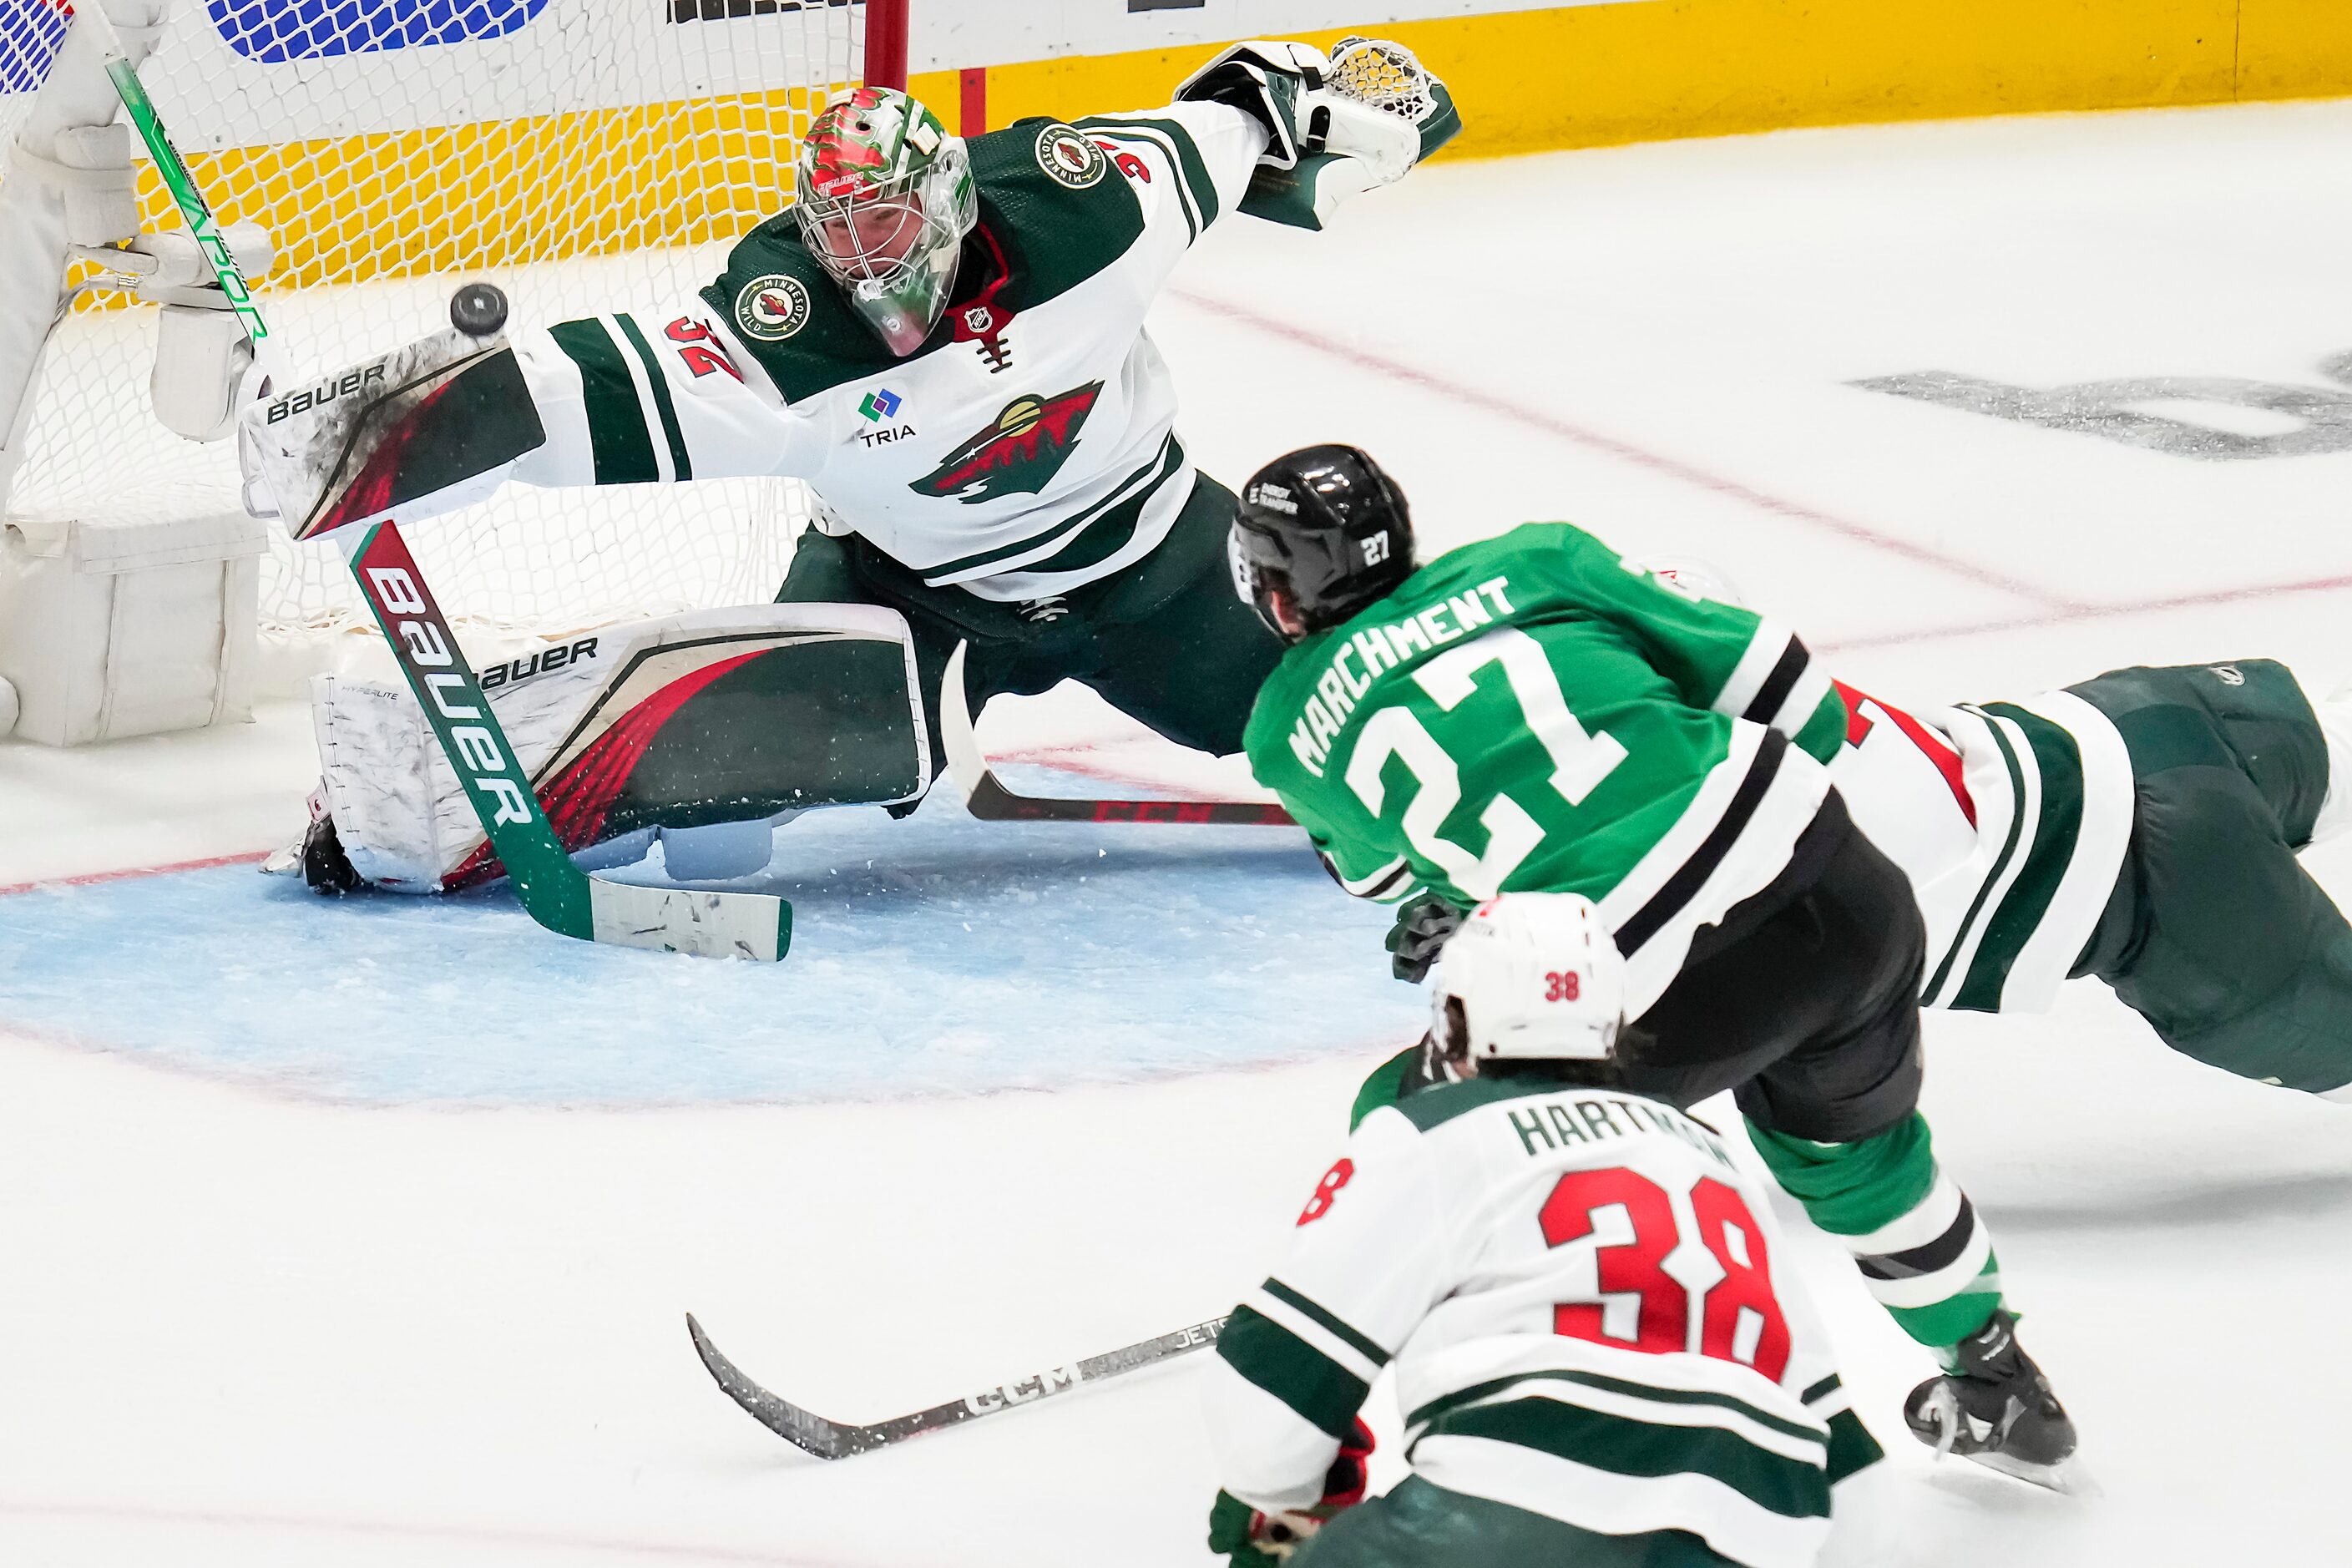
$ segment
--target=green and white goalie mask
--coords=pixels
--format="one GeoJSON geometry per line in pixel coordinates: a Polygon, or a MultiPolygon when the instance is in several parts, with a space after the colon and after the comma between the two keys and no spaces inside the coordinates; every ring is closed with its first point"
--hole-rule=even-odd
{"type": "Polygon", "coordinates": [[[945,310],[964,239],[977,222],[976,192],[964,141],[949,133],[927,106],[900,90],[865,86],[837,99],[820,114],[801,144],[796,163],[798,221],[810,249],[842,287],[851,305],[894,353],[903,357],[918,351],[945,310]]]}

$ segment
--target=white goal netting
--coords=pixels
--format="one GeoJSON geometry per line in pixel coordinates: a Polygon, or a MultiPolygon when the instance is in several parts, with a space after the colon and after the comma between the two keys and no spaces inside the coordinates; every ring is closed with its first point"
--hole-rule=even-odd
{"type": "MultiPolygon", "coordinates": [[[[488,278],[508,291],[517,323],[542,324],[636,303],[651,308],[715,277],[730,243],[788,199],[793,142],[832,90],[860,78],[865,6],[844,0],[178,0],[142,79],[223,225],[250,219],[271,230],[278,258],[260,283],[261,305],[300,375],[338,368],[446,324],[446,297],[460,280],[488,278]]],[[[628,615],[764,600],[774,593],[805,498],[793,483],[761,479],[554,492],[511,487],[486,506],[411,529],[411,542],[453,616],[555,630],[628,615]]],[[[104,293],[84,297],[56,331],[41,365],[11,516],[124,521],[237,511],[235,443],[191,444],[158,425],[147,401],[158,311],[104,293]]],[[[299,638],[366,623],[333,544],[292,545],[278,534],[261,573],[264,633],[299,638]]],[[[0,149],[8,145],[64,32],[55,0],[0,0],[0,149]]],[[[142,157],[138,169],[143,228],[178,228],[177,215],[142,157]]]]}

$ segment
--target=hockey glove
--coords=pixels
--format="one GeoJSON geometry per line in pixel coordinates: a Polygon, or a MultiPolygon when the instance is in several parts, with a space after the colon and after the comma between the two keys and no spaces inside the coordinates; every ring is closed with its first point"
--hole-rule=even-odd
{"type": "Polygon", "coordinates": [[[1463,913],[1437,893],[1424,892],[1402,903],[1384,945],[1392,956],[1392,973],[1398,979],[1417,984],[1424,980],[1444,944],[1462,922],[1463,913]]]}
{"type": "Polygon", "coordinates": [[[1400,44],[1350,37],[1328,59],[1303,45],[1263,41],[1234,46],[1178,89],[1177,99],[1222,101],[1249,113],[1269,130],[1269,145],[1238,208],[1251,216],[1317,230],[1347,197],[1395,181],[1458,132],[1462,124],[1448,89],[1400,44]]]}
{"type": "Polygon", "coordinates": [[[474,504],[495,491],[517,459],[545,446],[548,438],[516,355],[502,338],[478,339],[447,329],[333,376],[250,405],[239,416],[238,454],[253,505],[270,505],[294,540],[306,540],[342,527],[383,521],[396,510],[404,523],[474,504]]]}
{"type": "Polygon", "coordinates": [[[1255,40],[1232,46],[1177,87],[1173,101],[1212,101],[1223,103],[1253,117],[1267,131],[1270,142],[1259,160],[1261,167],[1286,171],[1298,163],[1308,115],[1304,96],[1322,87],[1329,62],[1321,51],[1307,45],[1278,40],[1255,40]]]}
{"type": "Polygon", "coordinates": [[[1211,1552],[1229,1557],[1234,1568],[1273,1568],[1287,1560],[1297,1548],[1339,1512],[1363,1500],[1367,1481],[1367,1462],[1374,1447],[1373,1435],[1360,1418],[1356,1418],[1325,1479],[1323,1495],[1317,1504],[1306,1510],[1265,1512],[1221,1489],[1212,1508],[1208,1545],[1211,1552]]]}

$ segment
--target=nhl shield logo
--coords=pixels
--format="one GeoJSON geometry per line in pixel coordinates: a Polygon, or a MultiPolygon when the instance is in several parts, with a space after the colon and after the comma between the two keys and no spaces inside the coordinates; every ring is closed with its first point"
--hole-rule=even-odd
{"type": "Polygon", "coordinates": [[[1099,183],[1108,167],[1108,158],[1097,145],[1068,125],[1050,124],[1041,132],[1036,145],[1036,156],[1040,168],[1050,177],[1069,189],[1083,189],[1099,183]]]}
{"type": "Polygon", "coordinates": [[[740,290],[733,310],[739,326],[748,337],[772,342],[791,337],[804,325],[812,310],[808,289],[798,279],[783,274],[769,274],[753,279],[740,290]]]}

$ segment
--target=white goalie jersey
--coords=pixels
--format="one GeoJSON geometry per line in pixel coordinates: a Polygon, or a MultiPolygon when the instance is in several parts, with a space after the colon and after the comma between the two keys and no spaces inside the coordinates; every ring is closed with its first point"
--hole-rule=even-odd
{"type": "Polygon", "coordinates": [[[1166,536],[1193,485],[1193,466],[1177,432],[1174,381],[1143,322],[1170,270],[1209,224],[1234,208],[1267,142],[1249,115],[1219,103],[1189,103],[1074,122],[1027,121],[970,142],[982,218],[974,239],[993,271],[912,356],[896,357],[845,305],[809,253],[789,212],[755,227],[735,248],[724,277],[697,296],[516,334],[518,353],[549,439],[514,468],[515,479],[544,487],[677,481],[715,477],[785,475],[809,480],[826,531],[857,533],[929,587],[961,586],[983,598],[1012,603],[1068,591],[1139,560],[1166,536]]]}
{"type": "Polygon", "coordinates": [[[1787,1269],[1767,1204],[1710,1128],[1664,1104],[1626,1094],[1490,1077],[1426,1089],[1368,1114],[1303,1211],[1275,1273],[1236,1310],[1221,1338],[1203,1397],[1225,1490],[1263,1510],[1312,1506],[1351,1420],[1381,1371],[1393,1373],[1413,1471],[1439,1488],[1506,1503],[1602,1534],[1684,1530],[1751,1568],[1803,1568],[1816,1562],[1830,1528],[1832,1483],[1873,1463],[1880,1450],[1852,1411],[1823,1331],[1787,1269]]]}

